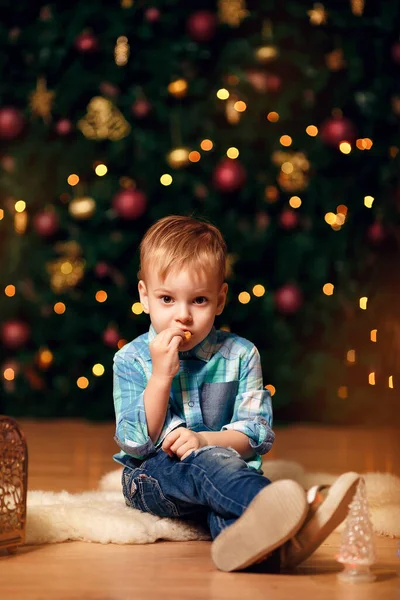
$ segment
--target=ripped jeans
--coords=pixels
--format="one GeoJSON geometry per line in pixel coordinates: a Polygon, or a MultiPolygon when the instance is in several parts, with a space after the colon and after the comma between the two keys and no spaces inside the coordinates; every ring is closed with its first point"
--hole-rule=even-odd
{"type": "Polygon", "coordinates": [[[176,457],[170,457],[161,449],[142,462],[133,458],[128,459],[131,466],[124,467],[122,478],[123,492],[127,505],[145,512],[161,517],[191,519],[209,527],[212,540],[225,528],[235,522],[243,513],[253,499],[270,481],[260,473],[249,467],[235,449],[218,446],[206,446],[192,453],[182,461],[176,457]]]}

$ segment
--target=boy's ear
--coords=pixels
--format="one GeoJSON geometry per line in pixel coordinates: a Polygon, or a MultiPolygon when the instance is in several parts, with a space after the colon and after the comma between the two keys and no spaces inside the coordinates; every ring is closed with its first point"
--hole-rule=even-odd
{"type": "Polygon", "coordinates": [[[222,284],[220,291],[218,295],[218,300],[216,312],[216,315],[220,315],[223,311],[225,306],[228,288],[228,284],[226,282],[222,284]]]}
{"type": "Polygon", "coordinates": [[[138,288],[140,299],[140,301],[146,314],[149,314],[148,295],[148,293],[145,282],[141,279],[138,284],[138,288]]]}

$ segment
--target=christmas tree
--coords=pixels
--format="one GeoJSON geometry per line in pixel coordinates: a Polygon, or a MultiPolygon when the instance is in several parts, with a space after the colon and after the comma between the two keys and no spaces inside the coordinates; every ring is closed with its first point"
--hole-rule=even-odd
{"type": "Polygon", "coordinates": [[[21,2],[5,2],[0,29],[2,81],[0,93],[0,368],[1,386],[0,411],[15,416],[81,416],[93,419],[112,419],[112,356],[118,348],[149,328],[137,294],[138,244],[146,229],[157,219],[168,214],[191,214],[206,218],[220,227],[229,247],[228,281],[230,289],[227,307],[216,324],[252,340],[260,350],[265,382],[273,397],[276,421],[393,422],[396,378],[398,371],[399,312],[396,277],[399,241],[399,133],[400,5],[393,3],[287,0],[224,0],[184,2],[173,0],[67,3],[21,2]],[[376,412],[376,395],[379,390],[380,406],[376,412]]]}

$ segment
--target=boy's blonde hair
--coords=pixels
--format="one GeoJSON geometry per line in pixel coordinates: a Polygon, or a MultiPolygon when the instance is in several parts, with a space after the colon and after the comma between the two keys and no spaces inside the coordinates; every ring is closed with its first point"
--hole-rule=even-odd
{"type": "Polygon", "coordinates": [[[169,271],[182,268],[197,269],[204,270],[215,275],[221,285],[224,281],[226,268],[226,257],[227,247],[222,235],[218,229],[208,222],[185,216],[170,215],[161,219],[151,226],[144,236],[140,245],[140,269],[137,278],[145,280],[145,274],[149,273],[149,269],[156,270],[160,277],[164,280],[169,271]]]}

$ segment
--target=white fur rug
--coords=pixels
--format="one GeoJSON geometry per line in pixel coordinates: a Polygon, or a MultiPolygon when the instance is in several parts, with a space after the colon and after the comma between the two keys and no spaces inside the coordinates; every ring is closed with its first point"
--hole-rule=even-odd
{"type": "MultiPolygon", "coordinates": [[[[26,543],[31,544],[53,543],[71,540],[78,540],[90,542],[124,544],[139,544],[152,543],[159,539],[179,541],[209,539],[208,533],[195,524],[175,519],[159,518],[139,511],[126,506],[121,491],[121,468],[106,474],[100,481],[98,490],[76,494],[61,492],[28,491],[27,512],[26,543]]],[[[388,473],[365,473],[365,479],[372,523],[376,533],[400,538],[400,478],[388,473]]],[[[273,481],[287,478],[296,480],[306,489],[316,484],[330,484],[336,479],[335,474],[307,473],[298,463],[280,460],[271,460],[264,463],[263,468],[265,475],[273,481]]]]}

